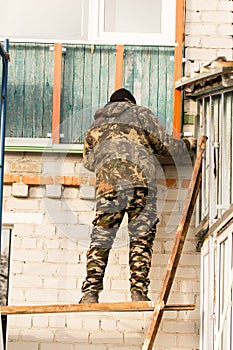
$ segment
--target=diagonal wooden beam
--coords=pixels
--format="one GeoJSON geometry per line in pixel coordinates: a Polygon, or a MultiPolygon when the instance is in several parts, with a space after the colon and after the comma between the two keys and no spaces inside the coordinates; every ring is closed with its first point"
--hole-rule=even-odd
{"type": "Polygon", "coordinates": [[[166,304],[169,296],[175,275],[182,252],[184,244],[187,234],[193,212],[198,194],[200,186],[201,180],[201,171],[202,157],[206,146],[206,142],[207,138],[204,136],[202,136],[199,141],[199,148],[194,167],[190,183],[188,195],[185,204],[182,216],[179,224],[177,230],[172,251],[167,265],[165,274],[159,296],[158,297],[152,317],[142,348],[142,350],[152,350],[153,346],[162,318],[164,310],[162,305],[166,304]]]}

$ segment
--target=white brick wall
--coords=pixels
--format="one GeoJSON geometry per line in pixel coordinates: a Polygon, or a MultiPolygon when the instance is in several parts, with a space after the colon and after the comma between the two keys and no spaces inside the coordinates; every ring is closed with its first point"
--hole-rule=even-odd
{"type": "MultiPolygon", "coordinates": [[[[233,25],[233,2],[226,0],[186,0],[185,31],[185,75],[189,76],[196,72],[200,71],[201,66],[205,63],[210,62],[220,56],[225,56],[229,60],[233,60],[233,25]]],[[[196,106],[194,102],[189,101],[186,100],[184,105],[185,113],[184,121],[186,125],[183,126],[183,132],[190,132],[194,133],[194,129],[192,125],[190,125],[190,119],[193,120],[196,113],[196,106]]]]}
{"type": "MultiPolygon", "coordinates": [[[[94,214],[95,204],[91,199],[81,200],[79,188],[62,186],[60,195],[54,198],[47,198],[46,186],[28,186],[28,197],[17,198],[8,184],[4,195],[4,208],[3,223],[13,225],[13,239],[11,261],[10,296],[10,304],[19,305],[69,303],[77,303],[81,296],[80,290],[85,274],[85,256],[90,238],[91,223],[94,214]]],[[[64,350],[139,350],[144,339],[151,317],[151,313],[136,312],[132,313],[56,314],[9,316],[8,350],[64,350]]],[[[191,228],[169,302],[192,303],[196,301],[197,307],[195,311],[165,313],[159,334],[156,340],[156,348],[163,350],[184,350],[198,348],[199,334],[199,254],[195,252],[196,241],[191,228]]],[[[190,171],[184,167],[180,172],[180,177],[170,189],[159,185],[158,199],[162,200],[167,195],[160,217],[152,262],[150,295],[154,300],[158,295],[175,234],[175,227],[180,217],[187,192],[186,188],[178,188],[190,175],[190,171]]],[[[100,301],[130,301],[129,285],[128,240],[125,220],[122,229],[118,232],[114,247],[111,252],[104,283],[105,288],[100,297],[100,301]]],[[[32,168],[27,157],[27,168],[23,155],[11,154],[5,159],[10,170],[12,162],[20,170],[20,174],[33,174],[34,163],[39,163],[39,155],[30,155],[32,168]],[[22,161],[23,165],[18,164],[22,161]]],[[[75,169],[75,174],[87,175],[80,164],[80,160],[67,156],[63,168],[70,174],[71,169],[75,169]]],[[[176,174],[172,165],[164,166],[164,172],[169,179],[176,180],[176,174]]],[[[54,169],[47,162],[46,167],[42,164],[37,164],[35,172],[45,169],[47,174],[54,169]]],[[[53,154],[49,160],[60,162],[60,158],[53,154]]]]}
{"type": "Polygon", "coordinates": [[[219,56],[226,56],[228,60],[232,60],[233,40],[232,42],[233,29],[232,25],[233,21],[233,2],[226,0],[186,0],[186,12],[185,35],[185,57],[187,61],[186,66],[186,73],[190,73],[198,68],[198,66],[204,62],[213,60],[219,56]]]}

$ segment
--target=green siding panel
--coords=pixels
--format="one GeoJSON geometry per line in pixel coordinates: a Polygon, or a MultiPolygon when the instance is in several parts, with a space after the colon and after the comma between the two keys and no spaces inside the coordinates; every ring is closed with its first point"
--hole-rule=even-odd
{"type": "Polygon", "coordinates": [[[31,137],[38,138],[47,137],[47,133],[51,133],[52,98],[53,86],[53,53],[50,49],[50,46],[46,44],[10,44],[9,48],[11,60],[9,64],[8,89],[7,117],[6,120],[6,137],[31,137]]]}
{"type": "Polygon", "coordinates": [[[163,126],[167,129],[168,133],[172,133],[173,109],[174,72],[174,48],[167,47],[135,46],[125,46],[125,53],[124,76],[124,87],[132,91],[136,98],[138,104],[141,104],[150,108],[157,117],[163,126]]]}
{"type": "MultiPolygon", "coordinates": [[[[115,82],[116,46],[81,45],[63,44],[64,50],[62,61],[61,121],[60,131],[61,135],[60,143],[83,143],[85,133],[93,120],[93,115],[97,109],[106,104],[114,90],[115,82]]],[[[11,60],[9,64],[8,95],[6,137],[28,137],[39,138],[46,137],[51,131],[54,63],[54,53],[49,44],[39,44],[35,43],[25,44],[10,44],[10,52],[11,60]]],[[[152,110],[170,134],[172,130],[174,75],[174,48],[166,47],[138,46],[125,46],[123,76],[123,86],[132,91],[138,103],[148,107],[152,110]]]]}
{"type": "Polygon", "coordinates": [[[110,94],[114,91],[115,59],[115,47],[111,46],[71,45],[65,45],[66,51],[63,57],[63,82],[61,106],[61,143],[77,142],[78,143],[83,142],[85,133],[93,120],[93,115],[95,111],[106,103],[110,94]]]}

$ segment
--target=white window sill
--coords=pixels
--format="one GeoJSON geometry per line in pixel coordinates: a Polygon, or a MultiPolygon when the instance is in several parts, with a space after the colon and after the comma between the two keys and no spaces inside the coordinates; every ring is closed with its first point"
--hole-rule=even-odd
{"type": "Polygon", "coordinates": [[[10,152],[14,152],[12,151],[19,152],[17,151],[25,152],[23,151],[34,152],[44,152],[75,153],[82,153],[83,151],[83,144],[54,144],[52,143],[52,139],[46,138],[12,138],[6,137],[5,142],[5,151],[10,152]]]}

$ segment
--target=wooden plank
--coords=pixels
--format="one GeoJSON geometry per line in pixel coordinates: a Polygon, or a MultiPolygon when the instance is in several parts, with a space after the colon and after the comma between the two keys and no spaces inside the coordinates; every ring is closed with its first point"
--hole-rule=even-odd
{"type": "Polygon", "coordinates": [[[167,98],[166,94],[167,88],[167,58],[166,51],[164,47],[159,47],[159,52],[158,50],[159,56],[159,65],[158,78],[159,82],[158,93],[158,108],[157,117],[160,123],[166,128],[166,112],[167,98]]]}
{"type": "Polygon", "coordinates": [[[172,135],[173,129],[173,117],[174,109],[173,111],[174,95],[174,48],[168,47],[166,49],[165,47],[167,58],[167,75],[166,96],[166,130],[169,135],[172,135]]]}
{"type": "Polygon", "coordinates": [[[158,116],[158,99],[159,81],[158,77],[159,73],[159,48],[157,47],[150,47],[150,51],[149,62],[150,63],[149,68],[149,74],[150,78],[149,83],[149,100],[150,102],[148,107],[153,111],[156,117],[158,116]]]}
{"type": "Polygon", "coordinates": [[[44,86],[43,95],[44,93],[43,102],[43,117],[41,123],[42,121],[43,127],[43,136],[41,136],[45,138],[48,137],[48,133],[52,133],[52,110],[53,92],[53,88],[54,74],[53,69],[50,68],[53,67],[54,63],[54,55],[52,51],[50,49],[50,44],[46,44],[45,48],[44,57],[45,62],[43,76],[44,74],[44,86]]]}
{"type": "Polygon", "coordinates": [[[183,247],[188,230],[200,186],[201,180],[201,166],[203,153],[205,149],[207,137],[201,136],[199,143],[199,149],[190,183],[188,196],[185,205],[181,219],[177,229],[176,235],[173,247],[167,266],[161,289],[156,304],[152,317],[152,319],[144,342],[141,350],[152,350],[155,338],[159,328],[162,319],[163,313],[163,305],[167,303],[168,298],[172,285],[178,265],[182,252],[183,247]]]}
{"type": "MultiPolygon", "coordinates": [[[[83,114],[84,104],[83,106],[84,101],[83,100],[85,83],[85,76],[84,72],[85,62],[85,46],[83,45],[78,45],[75,51],[74,64],[74,80],[73,85],[76,102],[76,106],[74,110],[74,124],[76,124],[76,127],[74,129],[75,132],[74,137],[77,143],[78,142],[84,142],[83,121],[83,114]]],[[[89,78],[87,77],[86,77],[87,80],[89,78]]]]}
{"type": "Polygon", "coordinates": [[[142,93],[141,100],[141,104],[150,108],[150,89],[149,91],[150,83],[150,79],[151,75],[150,68],[151,70],[150,53],[150,48],[147,46],[141,48],[141,69],[142,73],[141,78],[141,87],[142,93]]]}
{"type": "MultiPolygon", "coordinates": [[[[177,44],[175,48],[174,63],[174,80],[175,82],[181,78],[182,74],[182,61],[183,55],[184,33],[184,11],[185,1],[181,0],[176,2],[176,39],[175,39],[177,44]]],[[[179,139],[181,131],[181,90],[174,89],[174,104],[173,133],[173,137],[179,139]]]]}
{"type": "MultiPolygon", "coordinates": [[[[108,52],[109,50],[108,60],[109,68],[108,85],[108,96],[109,98],[114,91],[115,89],[115,75],[114,73],[116,65],[116,61],[115,46],[109,46],[108,52]]],[[[124,81],[124,76],[122,76],[122,86],[124,86],[123,79],[124,81]]],[[[122,69],[124,70],[123,67],[122,69]]]]}
{"type": "Polygon", "coordinates": [[[35,86],[35,92],[33,98],[33,107],[34,111],[33,116],[34,117],[33,121],[32,130],[32,134],[34,138],[43,138],[43,130],[44,108],[44,80],[45,62],[45,58],[46,44],[36,44],[35,47],[35,55],[34,53],[35,65],[34,81],[33,83],[35,86]]]}
{"type": "Polygon", "coordinates": [[[86,45],[84,48],[85,55],[84,66],[84,71],[83,82],[84,88],[83,101],[82,122],[82,131],[83,139],[86,132],[90,126],[90,118],[89,114],[87,117],[87,111],[90,111],[90,107],[92,104],[92,96],[91,92],[92,90],[93,76],[94,72],[93,71],[93,57],[95,54],[95,46],[91,45],[86,45]]]}
{"type": "Polygon", "coordinates": [[[52,123],[52,135],[53,143],[55,144],[59,144],[60,136],[60,113],[61,95],[62,73],[62,43],[58,43],[54,45],[54,81],[53,102],[52,123]]]}
{"type": "Polygon", "coordinates": [[[125,88],[128,89],[134,94],[133,88],[134,76],[134,55],[135,57],[134,47],[132,46],[125,46],[125,50],[124,65],[123,83],[125,88]]]}
{"type": "MultiPolygon", "coordinates": [[[[63,313],[86,312],[107,312],[105,311],[114,312],[124,312],[153,311],[156,303],[152,302],[143,301],[141,302],[127,302],[105,303],[83,304],[65,304],[43,305],[7,306],[0,306],[0,311],[2,315],[30,314],[58,313],[63,313]]],[[[176,304],[170,304],[172,305],[163,306],[163,311],[173,311],[194,310],[195,306],[194,304],[186,304],[182,305],[176,304]]]]}
{"type": "Polygon", "coordinates": [[[10,95],[8,93],[8,105],[13,104],[12,113],[11,117],[8,110],[7,115],[6,136],[11,137],[20,137],[24,136],[23,116],[24,108],[24,101],[25,81],[24,77],[25,69],[25,55],[26,45],[21,43],[18,45],[14,44],[14,52],[12,49],[11,56],[11,62],[15,62],[14,69],[11,73],[12,68],[12,64],[9,70],[9,76],[8,83],[9,87],[11,87],[13,91],[11,103],[9,103],[10,99],[10,95]],[[9,117],[9,123],[7,122],[9,117]],[[13,72],[13,76],[11,75],[13,72]]]}
{"type": "MultiPolygon", "coordinates": [[[[83,88],[83,64],[82,64],[84,52],[83,46],[77,45],[74,46],[70,45],[68,47],[73,53],[73,76],[69,78],[69,86],[72,90],[73,96],[73,101],[72,105],[73,109],[73,113],[70,121],[70,125],[65,124],[65,128],[69,128],[73,131],[71,132],[72,140],[68,138],[68,132],[65,133],[66,136],[64,140],[65,143],[70,143],[71,141],[76,143],[83,142],[83,138],[81,134],[81,119],[80,115],[82,115],[82,108],[83,102],[82,104],[83,88]]],[[[65,116],[65,111],[63,107],[63,120],[65,116]]],[[[67,84],[64,88],[68,88],[67,84]]]]}
{"type": "Polygon", "coordinates": [[[35,65],[40,63],[35,62],[35,43],[31,43],[26,45],[25,49],[25,59],[24,82],[24,98],[23,121],[23,137],[29,137],[27,138],[33,137],[33,124],[35,124],[35,113],[34,108],[35,84],[34,78],[35,74],[35,65]]]}
{"type": "Polygon", "coordinates": [[[116,90],[122,87],[123,81],[123,74],[124,56],[124,45],[117,45],[116,48],[116,63],[115,80],[115,90],[116,90]]]}
{"type": "Polygon", "coordinates": [[[66,45],[66,50],[62,64],[62,87],[61,91],[62,91],[61,95],[60,122],[60,134],[65,135],[61,138],[60,142],[68,143],[69,142],[73,142],[72,136],[73,126],[71,122],[71,117],[73,113],[74,94],[73,93],[73,79],[74,75],[73,68],[73,56],[74,46],[70,45],[66,45]]]}

